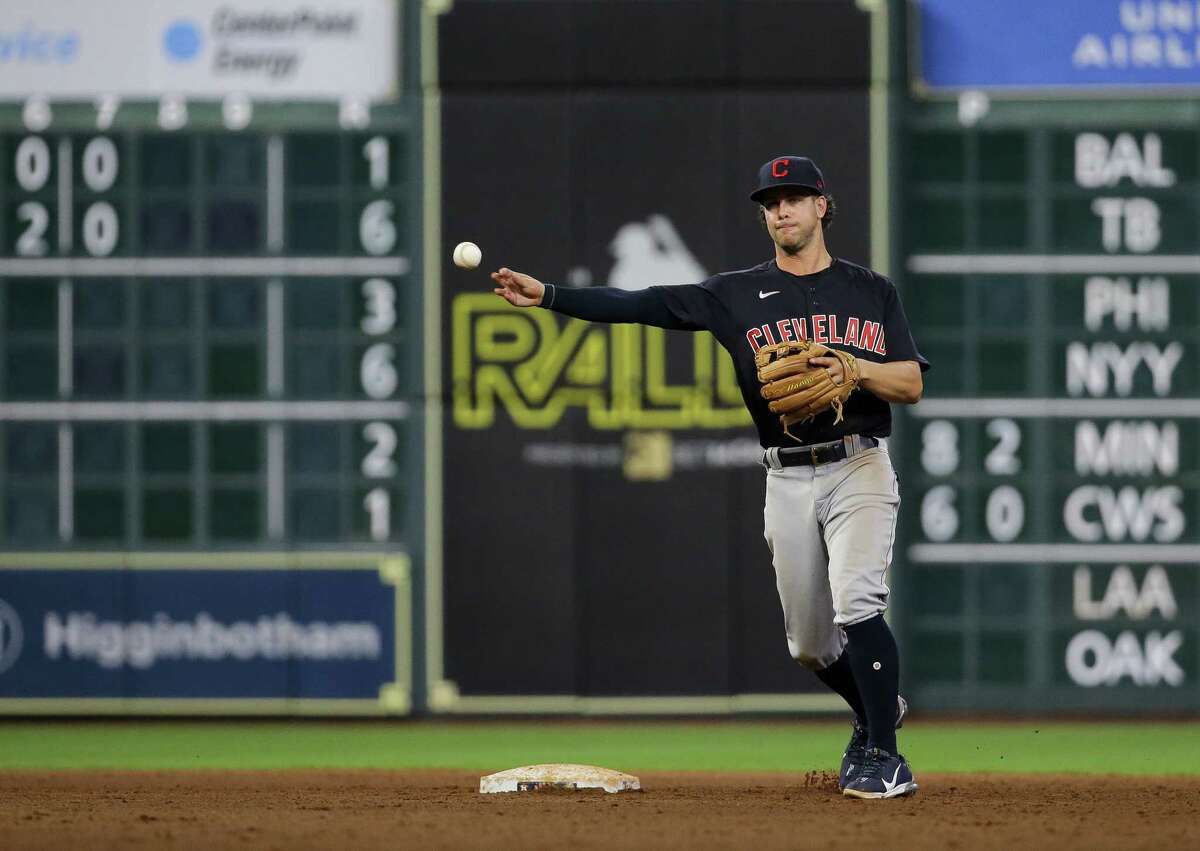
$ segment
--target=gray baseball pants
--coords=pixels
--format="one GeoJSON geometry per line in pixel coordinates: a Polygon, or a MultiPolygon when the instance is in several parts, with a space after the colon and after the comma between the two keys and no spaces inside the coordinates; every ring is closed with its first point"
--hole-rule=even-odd
{"type": "Polygon", "coordinates": [[[846,438],[852,457],[820,465],[781,467],[768,453],[764,535],[772,553],[790,653],[800,664],[812,670],[822,670],[837,660],[847,643],[844,628],[886,611],[889,591],[884,576],[892,558],[899,504],[898,480],[883,440],[875,448],[863,448],[857,437],[846,438]]]}

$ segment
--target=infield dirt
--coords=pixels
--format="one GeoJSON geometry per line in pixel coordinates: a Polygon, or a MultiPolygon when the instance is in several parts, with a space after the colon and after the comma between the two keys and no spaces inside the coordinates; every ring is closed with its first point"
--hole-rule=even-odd
{"type": "Polygon", "coordinates": [[[7,849],[118,848],[279,848],[283,849],[512,848],[802,848],[1113,849],[1200,848],[1200,778],[1044,775],[921,775],[918,795],[890,801],[855,801],[840,796],[833,773],[750,775],[714,774],[641,774],[642,793],[546,792],[482,795],[477,792],[479,773],[413,771],[95,772],[14,772],[0,777],[0,846],[7,849]]]}

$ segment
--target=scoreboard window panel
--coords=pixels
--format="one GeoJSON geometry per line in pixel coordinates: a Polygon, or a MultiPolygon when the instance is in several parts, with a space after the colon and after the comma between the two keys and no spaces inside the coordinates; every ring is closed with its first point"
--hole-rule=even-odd
{"type": "Polygon", "coordinates": [[[174,399],[194,397],[196,393],[195,360],[190,343],[147,343],[140,346],[140,395],[147,399],[174,399]]]}
{"type": "Polygon", "coordinates": [[[1022,199],[983,199],[979,200],[978,227],[978,246],[985,250],[1003,250],[1024,248],[1028,243],[1028,228],[1030,220],[1026,200],[1022,199]]]}
{"type": "Polygon", "coordinates": [[[295,279],[287,284],[287,325],[290,330],[335,330],[343,327],[347,288],[345,280],[337,278],[319,278],[315,279],[295,279]]]}
{"type": "Polygon", "coordinates": [[[215,474],[256,474],[261,471],[263,459],[263,426],[253,423],[218,423],[208,426],[208,447],[209,469],[215,474]]]}
{"type": "Polygon", "coordinates": [[[103,343],[75,344],[73,354],[73,395],[82,399],[120,398],[127,395],[126,376],[126,346],[119,343],[103,343]]]}
{"type": "Polygon", "coordinates": [[[976,289],[975,294],[978,307],[970,321],[979,323],[981,331],[986,333],[990,331],[1017,332],[1024,333],[1031,319],[1032,300],[1029,280],[1022,276],[971,276],[970,281],[976,289]]]}
{"type": "Polygon", "coordinates": [[[906,278],[906,287],[902,293],[906,312],[918,318],[922,327],[953,330],[961,328],[965,319],[966,281],[962,276],[927,276],[911,275],[906,278]]]}
{"type": "Polygon", "coordinates": [[[989,132],[979,134],[978,179],[982,184],[1010,184],[1023,185],[1028,177],[1028,146],[1026,133],[1020,132],[989,132]]]}
{"type": "Polygon", "coordinates": [[[76,331],[123,331],[127,320],[127,284],[124,279],[76,279],[72,289],[72,322],[76,331]]]}
{"type": "Polygon", "coordinates": [[[964,597],[964,575],[962,569],[958,567],[922,566],[911,566],[912,590],[911,595],[922,617],[942,616],[954,617],[961,613],[964,597]]]}
{"type": "Polygon", "coordinates": [[[7,471],[11,477],[50,477],[56,475],[58,460],[58,447],[57,426],[52,423],[14,423],[8,425],[6,436],[7,440],[7,471]]]}
{"type": "Polygon", "coordinates": [[[963,395],[966,387],[969,366],[967,347],[962,340],[933,340],[932,335],[918,336],[921,353],[936,367],[923,375],[924,389],[925,395],[932,397],[963,395]]]}
{"type": "Polygon", "coordinates": [[[57,523],[58,519],[57,498],[57,489],[52,486],[39,487],[25,486],[14,486],[8,491],[5,517],[6,531],[8,540],[21,543],[45,543],[58,540],[57,523]]]}
{"type": "Polygon", "coordinates": [[[287,470],[297,474],[338,474],[344,464],[340,434],[341,426],[335,423],[299,423],[289,423],[287,430],[287,470]]]}
{"type": "Polygon", "coordinates": [[[263,390],[261,347],[255,343],[217,344],[210,343],[208,350],[207,367],[207,395],[212,398],[253,397],[261,395],[263,390]]]}
{"type": "Polygon", "coordinates": [[[8,334],[42,331],[56,333],[58,312],[57,299],[57,291],[53,283],[38,279],[10,279],[6,287],[5,326],[8,334]]]}
{"type": "Polygon", "coordinates": [[[259,539],[263,532],[262,513],[263,509],[261,492],[256,488],[217,487],[210,490],[208,507],[209,535],[213,540],[228,540],[249,541],[259,539]]]}
{"type": "Polygon", "coordinates": [[[234,329],[261,329],[263,321],[263,288],[260,280],[247,278],[231,278],[210,280],[207,287],[208,323],[212,328],[221,330],[234,329]]]}
{"type": "Polygon", "coordinates": [[[174,200],[147,200],[142,207],[140,238],[142,251],[148,255],[161,255],[184,254],[191,252],[193,236],[193,218],[189,202],[183,198],[174,200]]]}
{"type": "Polygon", "coordinates": [[[125,469],[126,449],[126,427],[119,423],[78,423],[73,425],[73,457],[75,473],[79,476],[98,475],[122,475],[125,469]]]}
{"type": "Polygon", "coordinates": [[[14,399],[49,399],[58,397],[58,361],[56,341],[52,339],[44,343],[19,343],[11,340],[6,347],[5,391],[7,396],[14,399]]]}
{"type": "Polygon", "coordinates": [[[1011,396],[1025,394],[1032,383],[1030,372],[1030,353],[1026,344],[1022,341],[1003,342],[982,340],[978,344],[979,353],[978,358],[979,367],[977,391],[980,395],[991,396],[1011,396]]]}
{"type": "Polygon", "coordinates": [[[77,487],[73,496],[74,518],[73,536],[78,540],[96,542],[102,541],[123,542],[127,535],[124,488],[119,487],[105,488],[77,487]]]}
{"type": "Polygon", "coordinates": [[[191,138],[187,136],[166,134],[151,134],[141,137],[140,160],[140,184],[148,189],[161,188],[187,188],[192,181],[193,165],[191,138]]]}
{"type": "Polygon", "coordinates": [[[959,627],[931,628],[916,627],[913,631],[913,640],[907,644],[905,663],[911,671],[909,675],[915,680],[928,684],[943,683],[958,685],[963,680],[965,672],[965,638],[959,627]]]}
{"type": "Polygon", "coordinates": [[[976,568],[980,573],[980,597],[985,603],[988,617],[1022,619],[1032,606],[1032,598],[1029,575],[1024,565],[1002,565],[976,568]]]}
{"type": "Polygon", "coordinates": [[[213,254],[251,254],[260,250],[264,241],[263,234],[263,215],[260,203],[246,200],[221,200],[208,203],[206,215],[206,249],[213,254]]]}
{"type": "Polygon", "coordinates": [[[328,254],[338,253],[343,219],[339,200],[322,201],[288,202],[286,217],[286,247],[289,252],[305,255],[328,254]]]}
{"type": "Polygon", "coordinates": [[[143,526],[142,531],[142,538],[148,541],[164,542],[169,541],[185,541],[193,536],[193,501],[192,492],[185,488],[147,487],[143,492],[141,509],[143,526]]]}
{"type": "Polygon", "coordinates": [[[143,330],[174,329],[186,329],[194,322],[194,284],[188,280],[170,279],[160,280],[146,279],[139,284],[139,320],[143,330]]]}
{"type": "Polygon", "coordinates": [[[264,184],[266,151],[264,140],[260,136],[220,134],[207,136],[204,141],[204,179],[205,185],[219,187],[234,187],[240,189],[260,187],[264,184]]]}
{"type": "Polygon", "coordinates": [[[956,182],[962,179],[966,171],[965,137],[960,133],[952,131],[920,131],[910,134],[910,179],[920,182],[935,182],[939,181],[956,182]]]}
{"type": "Polygon", "coordinates": [[[315,187],[336,188],[342,183],[342,169],[341,140],[338,135],[325,133],[289,135],[286,140],[286,172],[289,185],[299,187],[315,187]]]}
{"type": "Polygon", "coordinates": [[[1028,657],[1027,635],[1024,631],[1009,629],[1005,630],[983,630],[978,638],[979,650],[978,671],[980,682],[990,684],[1016,685],[1027,681],[1030,676],[1027,663],[1028,657]]]}
{"type": "Polygon", "coordinates": [[[192,468],[193,453],[192,448],[193,437],[191,424],[185,423],[146,423],[141,428],[141,468],[144,473],[155,474],[189,473],[192,468]]]}
{"type": "Polygon", "coordinates": [[[290,346],[289,359],[287,370],[288,396],[301,399],[343,398],[347,395],[344,386],[342,365],[344,346],[337,342],[294,344],[290,346]]]}
{"type": "Polygon", "coordinates": [[[309,488],[295,488],[289,492],[288,519],[288,532],[289,536],[306,541],[327,541],[342,540],[346,537],[344,525],[342,521],[342,498],[337,490],[309,488]]]}
{"type": "Polygon", "coordinates": [[[956,199],[918,199],[911,202],[911,211],[907,218],[910,248],[917,252],[958,250],[966,241],[965,229],[966,219],[964,204],[956,199]]]}

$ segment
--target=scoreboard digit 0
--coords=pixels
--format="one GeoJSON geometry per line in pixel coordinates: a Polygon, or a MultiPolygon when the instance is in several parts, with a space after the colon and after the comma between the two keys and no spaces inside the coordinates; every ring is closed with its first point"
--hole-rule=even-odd
{"type": "Polygon", "coordinates": [[[360,544],[394,548],[420,528],[417,496],[420,294],[412,279],[420,210],[418,111],[408,102],[261,103],[233,94],[220,102],[167,97],[157,102],[54,102],[39,98],[0,106],[0,543],[1,548],[187,548],[360,544]]]}

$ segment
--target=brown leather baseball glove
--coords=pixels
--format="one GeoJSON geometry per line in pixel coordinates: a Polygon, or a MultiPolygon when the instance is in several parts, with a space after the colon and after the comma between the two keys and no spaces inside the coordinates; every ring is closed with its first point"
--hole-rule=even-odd
{"type": "Polygon", "coordinates": [[[799,441],[788,429],[797,422],[808,422],[830,407],[836,412],[835,423],[841,422],[843,417],[843,403],[859,385],[860,374],[856,358],[852,354],[806,340],[795,342],[785,342],[768,345],[759,349],[755,357],[758,378],[763,385],[760,392],[763,398],[769,401],[769,410],[780,415],[785,434],[799,441]],[[844,378],[842,384],[835,384],[826,368],[809,364],[810,359],[830,356],[838,358],[843,364],[844,378]]]}

